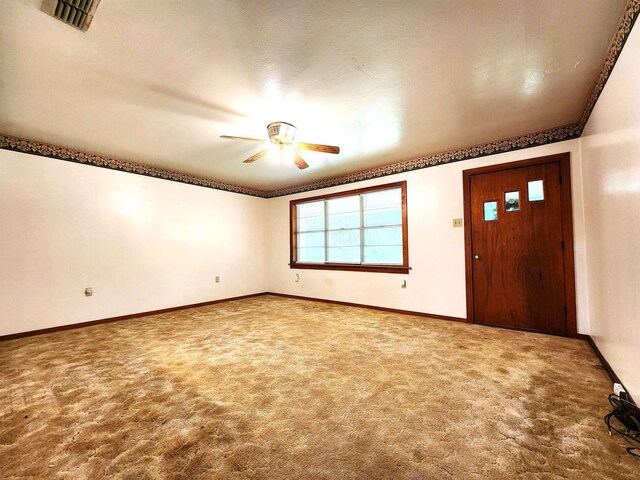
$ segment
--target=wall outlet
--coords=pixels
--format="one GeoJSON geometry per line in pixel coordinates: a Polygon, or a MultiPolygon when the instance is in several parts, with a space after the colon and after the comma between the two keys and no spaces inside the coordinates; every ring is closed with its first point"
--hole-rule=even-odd
{"type": "Polygon", "coordinates": [[[300,277],[300,275],[298,274],[296,274],[295,279],[296,284],[298,281],[299,283],[300,277]]]}
{"type": "Polygon", "coordinates": [[[453,227],[455,228],[462,227],[462,218],[454,218],[453,221],[453,227]]]}
{"type": "Polygon", "coordinates": [[[220,283],[220,276],[215,276],[215,283],[220,283]]]}
{"type": "Polygon", "coordinates": [[[621,384],[617,383],[614,383],[614,387],[613,390],[614,394],[619,397],[623,396],[621,394],[626,392],[624,388],[621,384]]]}
{"type": "Polygon", "coordinates": [[[92,296],[93,292],[92,287],[86,287],[84,291],[84,295],[87,297],[92,296]]]}
{"type": "Polygon", "coordinates": [[[404,279],[402,279],[400,284],[401,288],[406,288],[407,284],[406,280],[404,279]]]}

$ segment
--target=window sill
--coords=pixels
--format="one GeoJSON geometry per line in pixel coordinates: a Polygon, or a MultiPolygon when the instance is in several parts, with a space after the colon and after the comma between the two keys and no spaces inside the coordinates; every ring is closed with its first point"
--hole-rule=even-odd
{"type": "Polygon", "coordinates": [[[360,265],[338,264],[329,264],[331,263],[317,264],[291,263],[289,265],[291,269],[301,269],[324,270],[356,271],[361,272],[389,273],[396,274],[408,274],[412,267],[389,265],[360,265]]]}

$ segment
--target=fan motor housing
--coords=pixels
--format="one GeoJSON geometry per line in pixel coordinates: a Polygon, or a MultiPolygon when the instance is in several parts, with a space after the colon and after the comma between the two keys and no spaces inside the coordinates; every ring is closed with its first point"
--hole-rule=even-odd
{"type": "Polygon", "coordinates": [[[295,126],[286,122],[272,122],[267,126],[269,138],[271,142],[277,145],[287,145],[292,143],[295,137],[296,131],[297,130],[295,126]]]}

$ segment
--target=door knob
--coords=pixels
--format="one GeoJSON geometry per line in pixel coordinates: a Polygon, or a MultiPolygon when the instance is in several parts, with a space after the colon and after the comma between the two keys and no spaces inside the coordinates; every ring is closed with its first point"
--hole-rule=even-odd
{"type": "Polygon", "coordinates": [[[475,255],[474,257],[477,261],[478,259],[479,261],[480,257],[479,255],[475,255]]]}

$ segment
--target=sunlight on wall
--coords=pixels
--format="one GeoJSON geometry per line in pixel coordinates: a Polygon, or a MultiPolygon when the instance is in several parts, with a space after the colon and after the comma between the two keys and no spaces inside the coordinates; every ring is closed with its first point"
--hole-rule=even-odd
{"type": "Polygon", "coordinates": [[[640,168],[636,167],[629,167],[627,168],[622,168],[614,171],[606,172],[603,181],[603,188],[606,193],[613,194],[619,194],[623,193],[627,194],[636,193],[640,193],[640,168]]]}
{"type": "Polygon", "coordinates": [[[589,148],[594,148],[612,145],[619,145],[627,143],[635,143],[638,138],[638,134],[637,130],[630,128],[625,129],[618,129],[614,131],[608,130],[603,133],[598,133],[590,134],[588,144],[589,148]]]}
{"type": "Polygon", "coordinates": [[[151,198],[145,198],[141,192],[130,190],[120,190],[110,195],[109,204],[113,210],[121,216],[123,216],[131,220],[140,221],[151,214],[152,206],[152,202],[151,198]]]}

